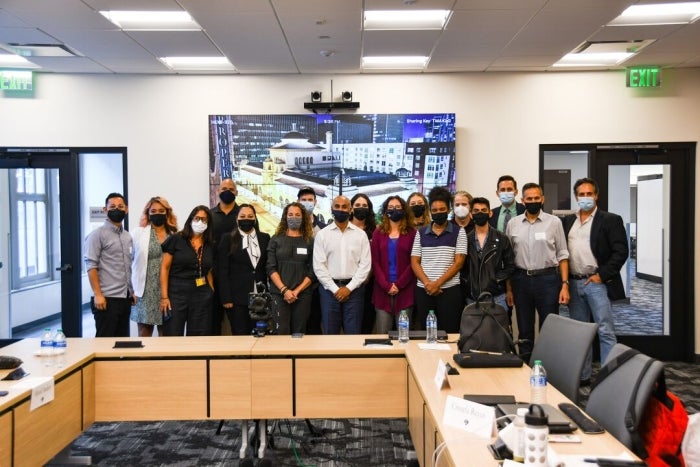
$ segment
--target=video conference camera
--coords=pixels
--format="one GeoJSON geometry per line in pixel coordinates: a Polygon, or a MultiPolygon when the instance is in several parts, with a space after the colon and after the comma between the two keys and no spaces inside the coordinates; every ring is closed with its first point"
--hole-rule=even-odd
{"type": "Polygon", "coordinates": [[[272,319],[272,297],[265,284],[261,282],[256,282],[256,288],[257,292],[253,292],[249,294],[249,316],[257,322],[252,332],[253,337],[263,337],[267,334],[272,334],[274,330],[272,319]]]}

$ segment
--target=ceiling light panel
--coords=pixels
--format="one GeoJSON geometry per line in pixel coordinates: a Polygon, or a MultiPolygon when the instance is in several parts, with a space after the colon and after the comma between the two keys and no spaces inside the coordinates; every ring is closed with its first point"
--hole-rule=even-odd
{"type": "Polygon", "coordinates": [[[235,68],[227,58],[222,56],[216,57],[160,57],[159,59],[169,68],[176,71],[235,71],[235,68]]]}
{"type": "Polygon", "coordinates": [[[18,55],[10,54],[0,54],[0,67],[7,68],[16,68],[29,69],[40,68],[40,66],[33,63],[18,55]]]}
{"type": "Polygon", "coordinates": [[[195,30],[201,30],[201,26],[195,22],[188,12],[184,11],[100,11],[101,14],[123,30],[167,30],[172,31],[195,30]]]}
{"type": "Polygon", "coordinates": [[[424,69],[427,65],[429,57],[423,56],[371,56],[362,58],[362,68],[367,70],[372,69],[396,70],[415,69],[424,69]]]}
{"type": "Polygon", "coordinates": [[[633,5],[629,7],[616,18],[607,25],[609,26],[630,26],[653,25],[678,24],[687,24],[696,21],[700,16],[700,2],[690,2],[686,3],[674,3],[633,5]]]}
{"type": "Polygon", "coordinates": [[[370,10],[364,12],[364,30],[410,30],[433,29],[442,29],[450,18],[450,10],[370,10]]]}
{"type": "Polygon", "coordinates": [[[564,56],[557,62],[552,65],[555,67],[606,67],[619,65],[636,54],[632,53],[620,52],[611,52],[609,53],[571,53],[564,56]]]}

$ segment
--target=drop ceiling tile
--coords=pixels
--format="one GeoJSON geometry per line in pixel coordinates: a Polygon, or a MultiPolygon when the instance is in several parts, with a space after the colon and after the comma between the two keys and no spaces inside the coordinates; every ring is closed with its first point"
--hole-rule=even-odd
{"type": "Polygon", "coordinates": [[[220,56],[221,52],[216,48],[205,34],[201,31],[129,31],[126,33],[156,57],[173,56],[220,56]]]}
{"type": "Polygon", "coordinates": [[[79,52],[84,55],[96,58],[125,58],[130,57],[136,60],[147,58],[153,58],[153,56],[134,40],[124,32],[116,30],[81,30],[70,29],[66,30],[61,30],[56,32],[56,37],[71,48],[79,52]]]}
{"type": "Polygon", "coordinates": [[[363,56],[392,56],[396,55],[409,56],[428,56],[435,45],[436,40],[439,38],[441,30],[427,30],[423,31],[365,31],[363,42],[363,56]]]}
{"type": "Polygon", "coordinates": [[[33,57],[32,61],[43,68],[36,71],[49,71],[57,73],[111,73],[111,71],[91,60],[83,57],[33,57]]]}
{"type": "Polygon", "coordinates": [[[0,27],[0,43],[33,44],[61,44],[61,42],[37,29],[33,28],[6,28],[0,27]]]}

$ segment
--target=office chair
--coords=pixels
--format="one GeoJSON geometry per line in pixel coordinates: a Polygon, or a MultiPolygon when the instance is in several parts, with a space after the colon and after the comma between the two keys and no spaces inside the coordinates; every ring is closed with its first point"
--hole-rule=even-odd
{"type": "MultiPolygon", "coordinates": [[[[634,450],[630,428],[636,430],[650,396],[660,375],[664,369],[663,363],[643,354],[639,353],[629,359],[592,388],[585,411],[628,448],[634,450]],[[633,401],[636,420],[631,421],[628,416],[628,409],[633,401]],[[634,426],[629,428],[627,422],[633,422],[634,426]],[[650,362],[649,366],[645,368],[646,362],[650,362]]],[[[613,359],[630,347],[618,343],[611,350],[604,366],[609,365],[613,359]]]]}
{"type": "Polygon", "coordinates": [[[533,366],[535,360],[541,360],[546,371],[548,381],[574,403],[578,403],[581,373],[587,353],[595,337],[598,328],[597,324],[578,321],[553,314],[549,314],[544,322],[534,346],[530,360],[530,366],[533,366]]]}

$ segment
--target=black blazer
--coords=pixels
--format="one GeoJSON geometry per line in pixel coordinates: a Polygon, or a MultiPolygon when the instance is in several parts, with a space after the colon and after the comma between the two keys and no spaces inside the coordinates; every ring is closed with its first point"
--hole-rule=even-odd
{"type": "MultiPolygon", "coordinates": [[[[625,299],[625,292],[620,273],[621,269],[629,255],[629,251],[627,233],[622,218],[618,215],[597,209],[591,226],[590,243],[592,252],[598,263],[598,273],[608,289],[608,295],[611,300],[625,299]]],[[[576,219],[577,214],[569,214],[562,219],[564,229],[567,236],[576,219]]]]}
{"type": "Polygon", "coordinates": [[[267,262],[267,252],[270,236],[266,233],[257,231],[257,235],[261,256],[254,269],[247,251],[239,246],[235,252],[230,253],[232,235],[223,235],[218,246],[216,279],[221,303],[234,303],[234,305],[248,306],[249,295],[253,290],[253,282],[263,282],[267,288],[266,266],[267,262]]]}
{"type": "MultiPolygon", "coordinates": [[[[501,209],[502,206],[498,206],[492,210],[492,215],[489,219],[489,223],[492,227],[497,229],[497,224],[501,209]]],[[[516,202],[516,214],[519,215],[525,213],[525,208],[524,204],[516,202]]]]}

